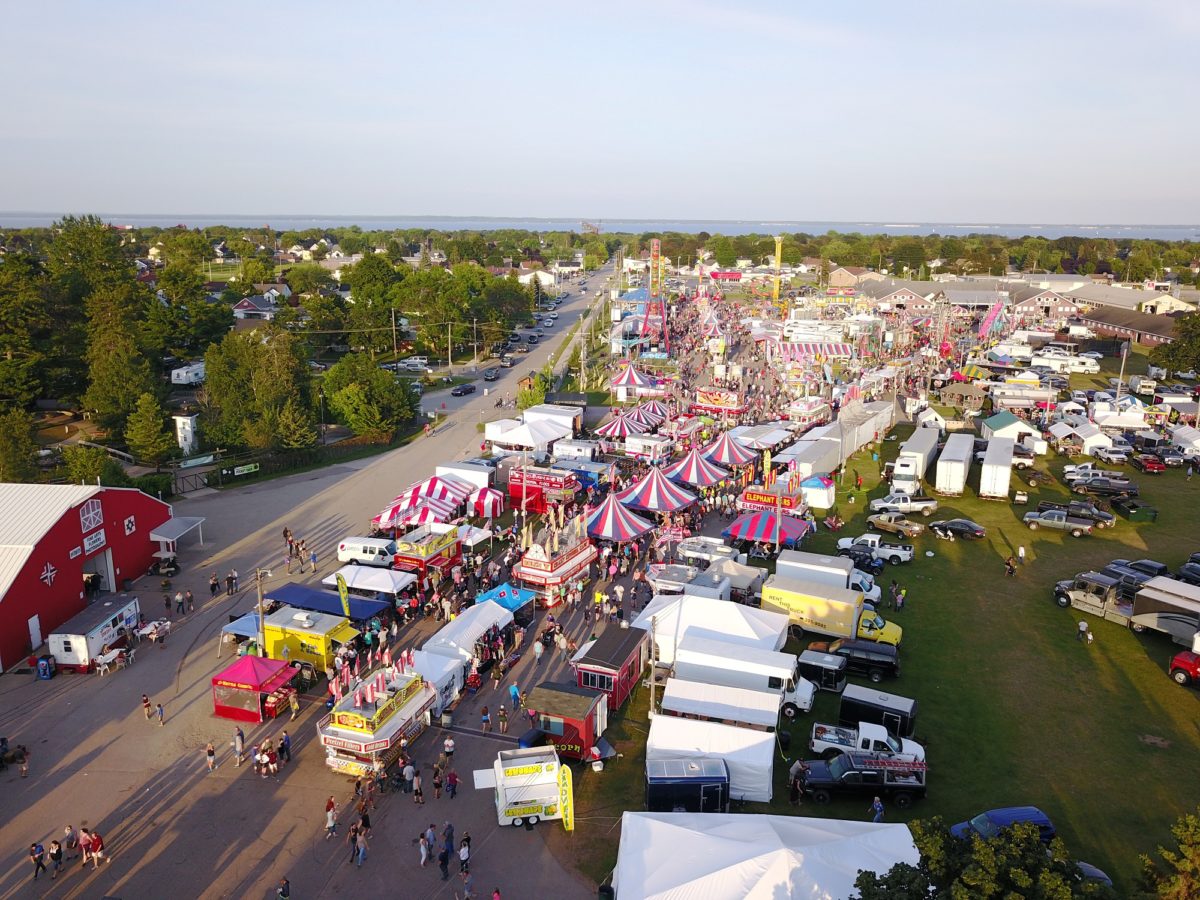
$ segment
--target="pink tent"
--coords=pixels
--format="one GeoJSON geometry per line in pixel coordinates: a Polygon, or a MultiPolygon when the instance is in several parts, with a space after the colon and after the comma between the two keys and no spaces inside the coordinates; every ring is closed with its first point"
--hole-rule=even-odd
{"type": "Polygon", "coordinates": [[[627,366],[616,376],[610,382],[613,387],[631,387],[636,388],[649,387],[653,385],[652,379],[637,370],[631,365],[627,366]]]}
{"type": "Polygon", "coordinates": [[[490,488],[481,488],[471,495],[469,499],[469,508],[474,515],[484,518],[496,518],[504,511],[504,494],[500,491],[490,488]]]}
{"type": "Polygon", "coordinates": [[[627,413],[627,417],[646,427],[648,430],[657,426],[663,421],[663,417],[658,416],[653,413],[646,410],[643,407],[639,406],[634,408],[627,413]]]}
{"type": "Polygon", "coordinates": [[[687,507],[697,500],[694,495],[672,483],[660,469],[652,467],[647,475],[630,487],[618,493],[615,498],[622,503],[641,509],[656,512],[671,512],[687,507]]]}
{"type": "Polygon", "coordinates": [[[659,400],[653,399],[639,404],[639,408],[659,417],[664,420],[669,416],[670,411],[666,404],[659,400]]]}
{"type": "Polygon", "coordinates": [[[623,439],[631,434],[640,434],[648,430],[645,426],[629,416],[619,415],[595,430],[595,434],[610,439],[623,439]]]}
{"type": "Polygon", "coordinates": [[[687,455],[680,460],[664,468],[664,475],[671,480],[682,482],[698,487],[709,487],[725,479],[729,475],[728,471],[718,467],[706,459],[698,449],[692,449],[687,455]]]}
{"type": "Polygon", "coordinates": [[[448,500],[456,505],[464,502],[467,496],[474,490],[474,486],[466,482],[445,476],[434,476],[424,481],[413,485],[397,497],[397,501],[407,498],[421,499],[426,498],[441,500],[448,500]]]}
{"type": "Polygon", "coordinates": [[[630,541],[649,531],[654,527],[652,523],[645,520],[628,510],[617,500],[615,495],[610,493],[603,502],[587,518],[587,530],[590,537],[619,543],[630,541]]]}
{"type": "Polygon", "coordinates": [[[705,458],[712,462],[722,466],[747,465],[753,462],[757,455],[752,451],[739,444],[725,433],[701,452],[705,458]]]}

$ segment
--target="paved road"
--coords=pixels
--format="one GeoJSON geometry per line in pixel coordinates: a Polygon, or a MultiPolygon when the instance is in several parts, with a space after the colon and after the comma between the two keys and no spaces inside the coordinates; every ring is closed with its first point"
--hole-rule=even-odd
{"type": "MultiPolygon", "coordinates": [[[[0,897],[268,897],[283,874],[292,880],[295,897],[385,896],[449,898],[462,882],[440,883],[435,867],[420,870],[412,841],[424,825],[447,821],[472,834],[476,892],[500,886],[505,896],[590,897],[596,892],[547,851],[540,831],[497,827],[491,792],[472,790],[470,771],[488,766],[505,739],[474,734],[479,706],[500,701],[483,695],[463,703],[456,761],[465,786],[456,800],[431,800],[420,810],[406,797],[382,797],[368,861],[361,870],[346,864],[347,848],[322,837],[324,798],[349,799],[349,781],[326,770],[313,728],[320,712],[318,698],[307,698],[301,719],[247,731],[247,745],[291,726],[296,758],[276,781],[256,778],[248,767],[235,768],[228,752],[234,725],[211,715],[210,679],[228,660],[217,660],[217,636],[230,616],[253,608],[250,573],[258,566],[272,569],[271,584],[315,577],[284,574],[282,530],[286,524],[321,555],[322,574],[333,571],[336,540],[364,529],[370,518],[402,488],[445,461],[475,455],[479,441],[474,422],[492,410],[491,397],[445,398],[452,415],[433,435],[382,456],[239,488],[205,492],[175,503],[176,514],[205,516],[205,545],[181,549],[184,573],[174,584],[207,599],[207,575],[239,570],[242,592],[206,600],[178,623],[165,647],[143,645],[132,668],[104,678],[63,675],[47,683],[16,675],[0,679],[0,733],[32,749],[31,777],[22,780],[12,768],[0,774],[0,897]],[[112,851],[112,862],[98,871],[71,869],[56,882],[30,883],[29,843],[48,841],[67,824],[99,829],[112,851]],[[144,719],[139,706],[143,691],[165,706],[168,720],[162,729],[144,719]],[[221,764],[213,775],[204,771],[204,746],[212,740],[221,764]]],[[[440,748],[441,730],[434,728],[415,744],[418,761],[429,767],[440,748]]],[[[560,310],[563,334],[585,306],[584,297],[576,292],[560,310]]],[[[158,585],[142,578],[135,588],[149,611],[159,611],[158,585]]],[[[433,623],[419,623],[401,637],[402,646],[417,646],[434,628],[433,623]]],[[[558,342],[551,339],[528,356],[529,368],[541,368],[558,342]]],[[[533,682],[531,653],[513,673],[523,687],[533,682]]],[[[595,275],[588,286],[589,297],[601,286],[595,275]]],[[[582,620],[569,624],[582,634],[582,620]]]]}

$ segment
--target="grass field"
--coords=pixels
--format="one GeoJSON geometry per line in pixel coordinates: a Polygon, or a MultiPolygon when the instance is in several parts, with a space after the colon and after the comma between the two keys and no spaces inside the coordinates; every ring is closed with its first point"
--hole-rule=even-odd
{"type": "MultiPolygon", "coordinates": [[[[902,613],[883,612],[905,627],[902,677],[883,688],[919,700],[917,738],[928,746],[931,793],[905,816],[889,807],[887,820],[940,816],[954,822],[994,806],[1033,804],[1045,809],[1076,856],[1099,866],[1114,878],[1120,896],[1133,895],[1140,855],[1170,841],[1169,828],[1179,816],[1200,806],[1200,780],[1194,776],[1200,745],[1200,692],[1179,687],[1166,676],[1166,663],[1179,648],[1163,635],[1143,634],[1054,605],[1052,583],[1119,557],[1151,557],[1175,567],[1200,546],[1200,479],[1188,483],[1180,469],[1156,477],[1133,473],[1145,499],[1161,510],[1157,523],[1132,524],[1120,518],[1117,527],[1078,540],[1056,532],[1030,532],[1019,519],[1040,500],[1069,496],[1058,478],[1030,491],[1030,507],[976,499],[977,466],[964,497],[947,500],[934,518],[968,516],[987,527],[984,541],[947,543],[926,534],[916,541],[921,557],[906,566],[888,568],[882,577],[886,585],[893,577],[908,588],[908,604],[902,613]],[[1005,578],[1003,560],[1024,545],[1027,560],[1015,579],[1005,578]],[[1079,618],[1087,618],[1097,638],[1091,648],[1075,639],[1079,618]]],[[[600,775],[585,771],[577,780],[578,831],[557,838],[587,876],[601,880],[615,864],[620,810],[641,808],[647,696],[642,688],[624,718],[614,721],[607,736],[625,755],[600,775]]],[[[841,501],[839,509],[849,523],[840,536],[863,533],[866,499],[883,493],[878,473],[911,429],[902,425],[884,445],[879,462],[860,452],[847,466],[864,477],[864,489],[853,504],[841,501]]],[[[791,754],[803,754],[813,721],[836,721],[837,697],[821,693],[812,715],[798,718],[792,730],[791,754]]],[[[785,760],[777,755],[775,802],[747,805],[746,811],[788,814],[785,760]]],[[[867,819],[866,803],[854,801],[818,808],[806,803],[800,814],[867,819]]],[[[832,552],[836,536],[822,530],[804,549],[832,552]]],[[[1058,475],[1068,459],[1052,456],[1038,460],[1037,469],[1058,475]]],[[[1114,371],[1074,378],[1072,387],[1101,386],[1114,371]]],[[[1127,366],[1127,375],[1144,369],[1144,357],[1127,366]]]]}

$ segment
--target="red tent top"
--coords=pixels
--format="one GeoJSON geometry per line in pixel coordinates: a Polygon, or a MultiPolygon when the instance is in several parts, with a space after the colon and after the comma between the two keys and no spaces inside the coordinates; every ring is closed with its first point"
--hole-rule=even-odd
{"type": "Polygon", "coordinates": [[[295,674],[289,663],[285,661],[247,655],[242,657],[211,679],[213,685],[263,693],[271,693],[289,681],[295,674]]]}

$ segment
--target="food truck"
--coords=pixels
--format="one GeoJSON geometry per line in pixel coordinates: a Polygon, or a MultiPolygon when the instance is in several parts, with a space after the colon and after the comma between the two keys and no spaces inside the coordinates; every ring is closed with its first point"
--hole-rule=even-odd
{"type": "Polygon", "coordinates": [[[462,552],[458,528],[441,526],[436,528],[431,525],[424,525],[396,539],[397,549],[393,559],[393,567],[398,570],[414,572],[419,579],[435,572],[447,577],[453,568],[462,563],[462,552]]]}
{"type": "Polygon", "coordinates": [[[552,606],[559,602],[558,592],[545,590],[562,584],[586,571],[591,562],[597,558],[598,551],[585,534],[577,535],[568,530],[559,533],[558,540],[535,541],[512,570],[512,577],[527,585],[545,592],[540,599],[544,606],[552,606]]]}
{"type": "Polygon", "coordinates": [[[384,770],[397,759],[401,751],[430,724],[430,712],[437,699],[437,691],[418,674],[395,672],[391,680],[387,680],[384,670],[357,687],[349,689],[330,714],[321,719],[317,727],[320,741],[326,750],[326,764],[335,771],[357,777],[367,776],[384,770]],[[383,692],[376,693],[377,680],[382,675],[383,692]]]}
{"type": "Polygon", "coordinates": [[[513,468],[509,474],[509,487],[510,505],[515,509],[522,509],[534,513],[545,513],[551,504],[564,503],[573,499],[580,488],[579,481],[572,472],[563,469],[532,466],[519,466],[513,468]]]}
{"type": "Polygon", "coordinates": [[[360,631],[343,617],[285,606],[263,618],[263,638],[266,655],[272,659],[289,661],[296,660],[310,663],[320,672],[331,666],[340,647],[358,637],[360,631]]]}
{"type": "Polygon", "coordinates": [[[802,432],[821,424],[832,421],[832,412],[829,405],[824,399],[817,397],[803,397],[792,402],[784,411],[784,417],[799,426],[798,430],[802,432]]]}
{"type": "Polygon", "coordinates": [[[562,820],[566,830],[573,830],[573,787],[570,767],[560,764],[556,751],[551,747],[532,747],[500,751],[491,769],[474,770],[473,774],[475,789],[493,789],[499,825],[532,825],[544,820],[562,820]]]}
{"type": "Polygon", "coordinates": [[[140,612],[139,600],[135,597],[119,595],[110,600],[98,601],[67,621],[47,637],[50,655],[54,658],[57,668],[86,672],[93,668],[96,658],[116,646],[125,644],[129,634],[137,628],[140,612]]]}

